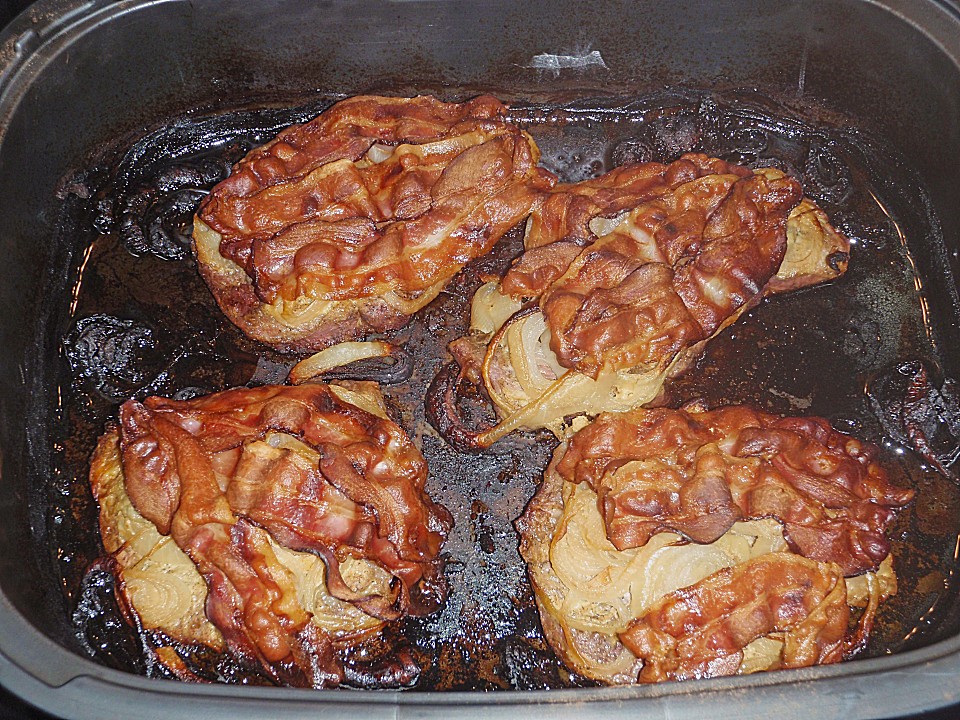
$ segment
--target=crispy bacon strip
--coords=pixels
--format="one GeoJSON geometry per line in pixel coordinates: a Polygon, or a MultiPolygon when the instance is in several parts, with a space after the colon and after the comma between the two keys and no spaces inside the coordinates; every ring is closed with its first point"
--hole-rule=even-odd
{"type": "Polygon", "coordinates": [[[622,414],[605,414],[575,435],[556,469],[566,480],[589,483],[598,494],[598,503],[610,540],[619,549],[643,546],[656,531],[675,530],[700,543],[714,542],[738,520],[774,517],[783,523],[785,538],[795,551],[816,561],[837,563],[848,577],[877,567],[890,550],[885,533],[899,508],[911,501],[914,491],[893,486],[876,460],[877,448],[837,432],[821,418],[781,418],[738,405],[700,413],[669,409],[637,410],[622,414]]]}
{"type": "Polygon", "coordinates": [[[325,562],[330,593],[383,620],[435,611],[447,593],[438,552],[452,521],[448,512],[425,495],[426,462],[396,424],[342,400],[324,385],[230,390],[184,402],[152,397],[141,404],[131,399],[121,407],[121,447],[127,493],[138,512],[172,538],[196,564],[208,585],[207,617],[220,629],[233,652],[258,659],[278,680],[291,684],[336,684],[343,673],[326,633],[311,625],[284,570],[271,549],[268,536],[289,549],[315,551],[325,562]],[[391,592],[361,594],[344,580],[339,567],[349,557],[371,560],[392,575],[391,592]]]}
{"type": "Polygon", "coordinates": [[[750,176],[749,169],[700,154],[688,154],[670,164],[651,162],[620,166],[598,177],[577,183],[556,185],[548,194],[545,201],[530,214],[524,243],[526,251],[503,279],[503,290],[508,295],[532,297],[541,295],[553,281],[565,272],[570,263],[553,263],[553,276],[532,277],[539,270],[552,264],[542,261],[550,256],[545,252],[531,252],[544,247],[553,252],[565,247],[564,252],[573,252],[570,248],[582,248],[597,240],[597,235],[589,226],[595,217],[611,218],[646,203],[668,195],[687,183],[707,175],[732,174],[742,177],[750,176]]]}
{"type": "Polygon", "coordinates": [[[538,295],[552,335],[550,346],[562,365],[596,378],[601,369],[662,369],[683,349],[712,335],[734,312],[756,299],[780,266],[786,251],[786,218],[803,197],[799,183],[776,171],[757,173],[701,155],[688,155],[669,165],[643,164],[616,171],[618,176],[600,179],[613,198],[599,204],[594,187],[574,186],[557,190],[552,196],[568,198],[559,210],[549,201],[531,222],[528,245],[535,249],[504,276],[501,287],[506,294],[538,295]],[[586,242],[584,218],[631,207],[628,222],[597,240],[573,257],[572,247],[586,242]]]}
{"type": "Polygon", "coordinates": [[[213,189],[198,209],[194,238],[201,271],[225,313],[249,335],[285,350],[318,350],[333,342],[399,326],[417,309],[428,303],[451,277],[470,260],[487,252],[503,234],[523,220],[555,178],[537,166],[539,151],[530,136],[505,120],[506,108],[494,98],[485,95],[463,103],[445,103],[431,97],[399,98],[361,96],[341,101],[306,124],[289,128],[267,145],[253,151],[235,167],[230,177],[213,189]]]}
{"type": "Polygon", "coordinates": [[[619,634],[620,641],[645,663],[638,678],[642,683],[731,675],[739,669],[745,647],[753,640],[771,633],[785,633],[781,664],[786,669],[841,661],[849,616],[845,585],[839,567],[816,562],[788,553],[771,553],[719,571],[697,583],[669,594],[619,634]]]}

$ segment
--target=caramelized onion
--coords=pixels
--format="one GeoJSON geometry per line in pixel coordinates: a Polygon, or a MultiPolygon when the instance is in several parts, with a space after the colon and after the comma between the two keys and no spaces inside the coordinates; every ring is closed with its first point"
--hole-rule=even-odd
{"type": "Polygon", "coordinates": [[[472,333],[490,336],[502,327],[509,318],[521,309],[521,303],[507,295],[501,294],[497,282],[488,282],[481,286],[474,294],[471,305],[471,321],[470,329],[472,333]]]}
{"type": "Polygon", "coordinates": [[[391,356],[396,350],[395,346],[383,341],[372,341],[368,342],[346,342],[337,344],[327,348],[297,363],[291,370],[289,376],[290,383],[300,384],[336,368],[358,361],[371,358],[379,358],[391,356]]]}

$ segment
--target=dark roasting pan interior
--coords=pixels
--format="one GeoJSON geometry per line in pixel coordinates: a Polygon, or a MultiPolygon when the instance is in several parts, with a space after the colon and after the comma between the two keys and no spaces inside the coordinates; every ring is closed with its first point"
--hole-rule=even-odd
{"type": "Polygon", "coordinates": [[[960,254],[960,7],[946,0],[721,2],[329,2],[268,1],[50,2],[33,5],[0,36],[0,236],[5,258],[0,285],[0,460],[0,506],[0,682],[32,702],[66,716],[172,717],[270,716],[578,714],[644,717],[765,717],[774,708],[785,717],[888,717],[956,703],[960,652],[960,490],[960,389],[960,307],[956,284],[960,254]],[[916,487],[919,497],[894,530],[902,584],[862,657],[838,666],[651,687],[598,688],[565,672],[542,638],[511,524],[529,499],[554,444],[544,433],[511,437],[482,455],[458,455],[424,421],[422,397],[445,356],[444,345],[465,330],[463,308],[485,272],[502,269],[520,248],[516,231],[463,273],[400,334],[414,363],[411,377],[384,389],[393,415],[420,444],[431,466],[429,491],[453,511],[457,525],[445,549],[453,592],[440,616],[407,623],[399,633],[425,669],[415,691],[285,691],[221,666],[238,684],[189,685],[166,680],[144,658],[137,634],[124,624],[104,575],[91,567],[100,550],[85,472],[93,444],[122,397],[281,380],[291,361],[246,339],[218,314],[179,235],[199,194],[173,179],[203,169],[210,185],[251,146],[348,94],[432,95],[458,100],[484,92],[499,96],[543,149],[543,164],[566,180],[580,180],[627,160],[670,159],[691,148],[749,164],[775,164],[795,174],[854,242],[851,273],[833,285],[764,303],[713,344],[695,370],[669,388],[672,401],[748,402],[773,411],[824,415],[840,428],[882,444],[896,480],[916,487]],[[84,351],[91,340],[130,346],[109,358],[84,351]],[[926,449],[915,442],[917,426],[929,441],[926,449]]]}

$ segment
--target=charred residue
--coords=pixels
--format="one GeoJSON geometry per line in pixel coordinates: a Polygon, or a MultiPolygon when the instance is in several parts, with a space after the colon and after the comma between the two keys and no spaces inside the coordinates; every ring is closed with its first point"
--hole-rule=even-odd
{"type": "MultiPolygon", "coordinates": [[[[954,382],[942,374],[944,349],[937,345],[936,325],[954,322],[949,304],[926,306],[923,282],[912,269],[910,250],[936,238],[935,223],[914,200],[923,191],[901,161],[853,130],[813,124],[760,95],[670,91],[648,97],[546,105],[513,105],[512,118],[529,129],[543,150],[543,164],[569,182],[591,177],[623,161],[673,159],[686,150],[700,151],[756,167],[773,165],[795,176],[854,243],[849,273],[836,283],[764,302],[712,342],[698,364],[668,389],[673,405],[701,397],[710,405],[743,401],[774,412],[824,415],[840,429],[882,445],[893,479],[918,489],[917,501],[902,514],[893,535],[901,591],[883,607],[867,656],[928,644],[960,629],[957,538],[960,527],[960,493],[952,478],[958,453],[958,406],[954,382]]],[[[45,509],[53,560],[82,646],[103,663],[148,676],[163,673],[150,659],[149,640],[126,620],[102,563],[95,509],[87,483],[87,462],[97,439],[123,399],[154,394],[189,396],[231,386],[281,381],[294,361],[247,339],[223,317],[198,275],[188,248],[191,213],[203,195],[252,146],[323,108],[328,98],[294,109],[248,109],[204,117],[185,116],[128,145],[108,149],[99,165],[78,176],[64,241],[82,249],[73,301],[64,308],[61,445],[45,509]]],[[[483,453],[460,454],[441,441],[425,421],[423,397],[446,356],[446,344],[467,331],[469,300],[485,275],[500,273],[522,248],[519,228],[457,276],[436,300],[390,337],[413,361],[384,388],[390,413],[420,445],[431,467],[427,490],[453,512],[456,524],[444,549],[451,592],[445,607],[432,617],[407,619],[347,661],[351,685],[410,684],[384,677],[373,660],[403,647],[420,669],[414,685],[419,690],[487,690],[567,687],[585,684],[565,671],[542,636],[512,523],[532,495],[556,441],[546,433],[511,436],[483,453]]],[[[198,679],[264,683],[256,671],[195,648],[181,652],[198,679]]],[[[358,368],[354,374],[382,376],[383,368],[358,368]]]]}

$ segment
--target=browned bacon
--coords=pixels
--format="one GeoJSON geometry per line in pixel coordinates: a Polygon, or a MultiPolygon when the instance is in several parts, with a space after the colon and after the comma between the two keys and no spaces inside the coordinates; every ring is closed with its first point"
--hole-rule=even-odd
{"type": "Polygon", "coordinates": [[[462,103],[445,103],[431,97],[401,98],[361,96],[341,101],[306,124],[291,127],[266,146],[254,150],[235,167],[230,177],[213,189],[198,211],[195,238],[202,273],[227,315],[249,335],[282,349],[315,350],[336,341],[398,326],[436,295],[445,283],[470,260],[487,252],[503,234],[522,220],[555,179],[537,166],[539,151],[529,135],[505,120],[506,107],[488,95],[462,103]]]}
{"type": "Polygon", "coordinates": [[[575,435],[556,470],[569,481],[589,483],[598,494],[598,503],[610,540],[619,549],[643,546],[654,533],[673,529],[700,543],[714,542],[738,520],[774,517],[783,523],[785,539],[797,552],[814,560],[837,563],[848,577],[875,568],[890,551],[885,533],[895,516],[895,509],[911,501],[914,491],[893,486],[876,460],[877,448],[837,432],[821,418],[782,418],[739,405],[698,413],[667,409],[637,410],[619,415],[605,414],[575,435]]]}
{"type": "Polygon", "coordinates": [[[289,682],[288,673],[299,672],[311,686],[335,683],[343,673],[328,638],[320,628],[310,624],[287,572],[272,551],[271,540],[292,550],[313,552],[324,560],[329,593],[381,619],[432,612],[445,600],[446,586],[438,551],[452,522],[449,513],[423,492],[427,471],[422,455],[397,425],[341,399],[325,385],[308,384],[295,387],[276,386],[230,390],[185,402],[151,397],[142,403],[132,400],[122,405],[120,435],[126,490],[135,508],[164,534],[169,534],[196,565],[208,585],[207,614],[235,653],[259,659],[278,680],[289,682]],[[369,560],[390,574],[389,590],[381,593],[360,592],[341,577],[341,564],[351,558],[369,560]]]}
{"type": "Polygon", "coordinates": [[[630,651],[645,662],[638,678],[642,683],[730,675],[738,672],[745,647],[754,640],[771,633],[785,633],[780,667],[791,668],[841,661],[849,614],[845,587],[840,569],[788,553],[771,553],[719,571],[695,584],[670,593],[632,623],[618,637],[630,651]]]}
{"type": "Polygon", "coordinates": [[[669,165],[650,163],[620,168],[591,182],[556,188],[549,200],[532,216],[525,254],[502,280],[501,289],[509,295],[538,296],[552,334],[551,347],[561,364],[595,378],[602,368],[663,369],[679,351],[711,336],[736,311],[757,298],[781,265],[787,247],[786,220],[803,195],[797,182],[780,173],[762,174],[693,153],[669,165]],[[590,218],[631,209],[630,222],[597,240],[587,228],[590,218]]]}

